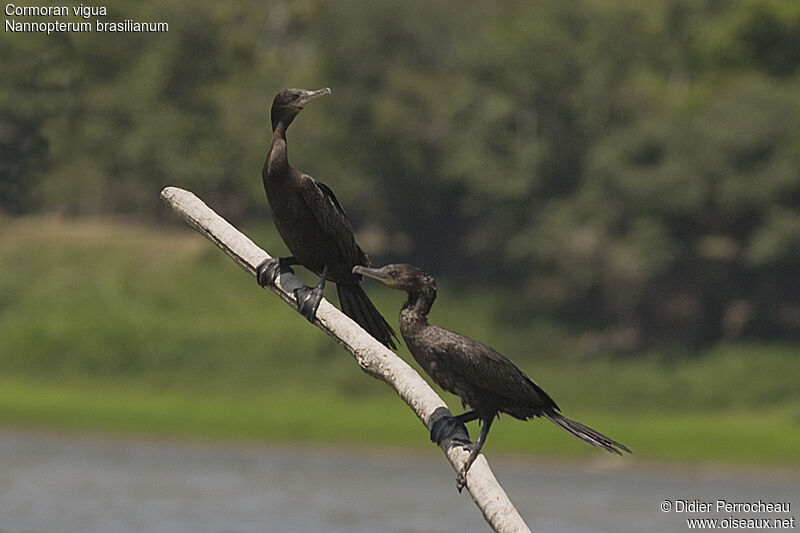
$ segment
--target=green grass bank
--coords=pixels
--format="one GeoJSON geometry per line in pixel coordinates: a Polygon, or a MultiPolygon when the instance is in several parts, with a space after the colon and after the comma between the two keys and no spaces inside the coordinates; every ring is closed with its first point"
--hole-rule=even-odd
{"type": "MultiPolygon", "coordinates": [[[[431,446],[421,425],[388,387],[364,375],[346,353],[248,276],[203,238],[183,226],[158,227],[110,219],[72,220],[55,217],[3,219],[0,231],[0,426],[55,428],[245,440],[353,443],[372,446],[431,446]]],[[[541,321],[519,319],[510,325],[502,314],[503,296],[483,288],[464,293],[440,279],[439,297],[430,320],[490,343],[513,359],[557,400],[563,412],[629,445],[637,458],[671,461],[800,466],[800,346],[725,344],[700,354],[578,358],[568,356],[571,332],[541,321]]],[[[543,421],[523,423],[505,417],[493,430],[486,451],[586,457],[598,453],[543,421]]],[[[402,295],[371,283],[367,289],[392,324],[403,300],[402,295]]],[[[258,232],[254,239],[275,254],[285,250],[273,233],[258,232]]],[[[456,398],[443,395],[455,411],[461,410],[456,398]]],[[[399,355],[411,360],[405,348],[399,355]]]]}

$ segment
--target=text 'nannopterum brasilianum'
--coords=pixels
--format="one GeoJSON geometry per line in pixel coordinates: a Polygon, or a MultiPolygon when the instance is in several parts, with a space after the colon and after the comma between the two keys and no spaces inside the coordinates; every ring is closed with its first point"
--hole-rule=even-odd
{"type": "Polygon", "coordinates": [[[286,89],[277,94],[273,101],[271,116],[273,133],[262,173],[263,184],[276,228],[293,256],[264,261],[257,269],[257,280],[262,287],[275,281],[278,275],[292,265],[299,264],[320,276],[319,283],[313,288],[305,287],[294,291],[300,313],[310,321],[314,320],[326,279],[335,282],[342,310],[379,341],[390,348],[394,348],[394,331],[371,302],[360,284],[361,276],[351,272],[355,265],[370,266],[369,257],[356,243],[349,219],[331,189],[324,184],[290,166],[287,156],[286,129],[307,103],[330,93],[330,88],[317,90],[286,89]]]}
{"type": "Polygon", "coordinates": [[[440,418],[431,426],[431,439],[438,444],[450,437],[467,422],[479,419],[482,425],[478,441],[464,445],[471,453],[458,475],[457,484],[460,491],[466,484],[466,475],[485,442],[492,422],[502,412],[522,420],[539,416],[544,417],[583,441],[613,453],[630,452],[628,448],[590,428],[562,416],[557,405],[547,393],[529,378],[512,362],[489,346],[457,333],[427,323],[427,316],[436,297],[436,284],[433,278],[412,265],[393,264],[377,269],[355,266],[353,272],[381,281],[388,286],[408,293],[408,298],[399,315],[399,325],[402,336],[414,358],[440,387],[460,397],[464,405],[470,406],[473,410],[460,415],[440,418]]]}

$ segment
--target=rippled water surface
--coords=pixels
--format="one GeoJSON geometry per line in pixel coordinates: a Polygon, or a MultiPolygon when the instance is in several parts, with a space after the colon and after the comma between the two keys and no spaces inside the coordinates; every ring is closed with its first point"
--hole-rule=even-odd
{"type": "MultiPolygon", "coordinates": [[[[21,432],[0,432],[0,533],[199,532],[453,532],[490,530],[469,497],[454,490],[454,474],[439,451],[383,454],[317,447],[300,449],[109,438],[21,432]]],[[[670,531],[687,531],[686,517],[728,517],[731,513],[664,513],[659,508],[664,499],[790,502],[793,510],[788,514],[735,514],[741,517],[791,517],[800,503],[800,477],[785,473],[749,474],[690,469],[620,468],[614,462],[591,465],[549,464],[534,460],[500,460],[488,455],[496,475],[533,531],[560,533],[670,531]]]]}

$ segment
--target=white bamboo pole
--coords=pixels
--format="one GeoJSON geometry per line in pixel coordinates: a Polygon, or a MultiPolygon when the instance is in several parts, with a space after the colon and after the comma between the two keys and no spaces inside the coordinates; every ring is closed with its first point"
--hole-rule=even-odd
{"type": "MultiPolygon", "coordinates": [[[[356,323],[323,298],[313,323],[324,331],[353,356],[364,372],[389,384],[416,414],[426,428],[430,428],[431,418],[444,412],[448,407],[420,375],[399,357],[368,334],[356,323]]],[[[192,193],[176,187],[166,187],[161,193],[162,200],[185,219],[187,223],[214,243],[251,275],[255,275],[256,267],[270,256],[192,193]]],[[[528,527],[496,479],[483,455],[479,455],[468,472],[466,488],[489,524],[498,533],[531,532],[528,527]]],[[[296,309],[293,291],[303,284],[291,273],[284,273],[270,289],[286,302],[296,309]]],[[[441,446],[453,469],[459,471],[469,454],[462,447],[445,442],[441,446]]]]}

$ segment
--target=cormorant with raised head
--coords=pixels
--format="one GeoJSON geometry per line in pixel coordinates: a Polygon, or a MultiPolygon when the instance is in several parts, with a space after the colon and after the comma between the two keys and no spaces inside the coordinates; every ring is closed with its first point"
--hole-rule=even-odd
{"type": "Polygon", "coordinates": [[[269,259],[257,267],[257,279],[262,288],[273,281],[292,265],[300,264],[321,277],[315,288],[304,287],[295,291],[299,312],[311,322],[314,318],[321,299],[326,280],[335,281],[342,310],[379,341],[388,347],[394,348],[394,331],[371,302],[361,286],[361,276],[353,273],[354,265],[370,266],[368,255],[356,243],[349,219],[331,189],[324,184],[290,166],[287,157],[286,130],[297,115],[309,102],[330,93],[329,87],[314,91],[299,89],[285,89],[275,96],[271,111],[273,135],[262,173],[262,178],[274,224],[293,256],[269,259]]]}
{"type": "Polygon", "coordinates": [[[461,398],[463,404],[474,409],[460,415],[440,418],[431,425],[431,439],[438,444],[450,437],[459,429],[465,431],[463,424],[478,419],[482,425],[478,441],[464,445],[471,453],[458,475],[457,485],[460,491],[466,483],[466,475],[485,442],[493,420],[501,413],[506,413],[518,419],[525,420],[535,417],[544,417],[588,444],[621,455],[621,451],[631,452],[628,448],[590,428],[562,416],[556,403],[546,392],[529,378],[511,361],[490,347],[458,333],[428,324],[427,316],[436,297],[436,284],[433,278],[416,267],[405,264],[391,264],[378,269],[356,266],[354,272],[380,281],[392,288],[407,292],[408,298],[399,315],[400,332],[414,358],[439,386],[461,398]]]}

